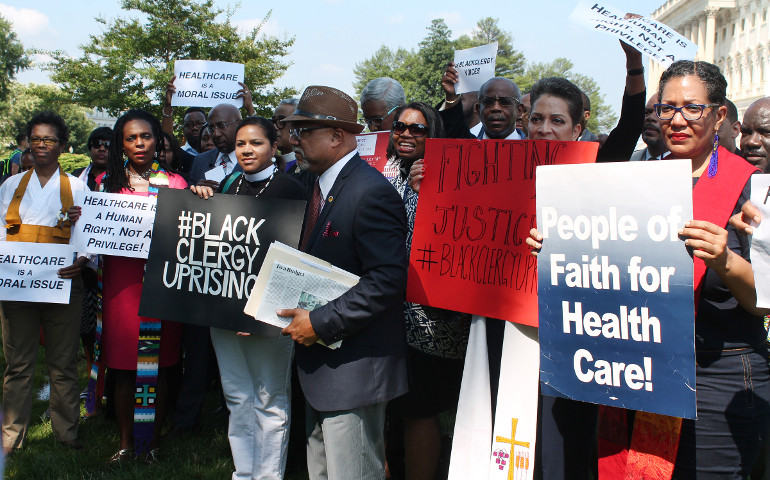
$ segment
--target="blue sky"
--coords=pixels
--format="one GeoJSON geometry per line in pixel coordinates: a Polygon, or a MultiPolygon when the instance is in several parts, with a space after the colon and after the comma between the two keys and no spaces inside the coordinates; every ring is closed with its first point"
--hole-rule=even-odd
{"type": "MultiPolygon", "coordinates": [[[[619,109],[624,84],[625,64],[621,48],[612,37],[578,27],[569,22],[568,18],[578,0],[502,1],[463,1],[421,2],[399,1],[378,3],[348,0],[306,0],[274,2],[248,0],[243,2],[233,18],[237,25],[246,29],[255,27],[272,8],[272,14],[264,30],[268,34],[296,36],[296,41],[288,58],[293,64],[276,85],[302,87],[314,84],[333,86],[353,95],[353,69],[356,63],[372,55],[380,46],[416,48],[433,18],[444,18],[455,38],[471,31],[480,18],[491,16],[499,19],[499,26],[513,34],[515,48],[524,53],[529,62],[546,62],[564,56],[575,63],[574,70],[597,80],[608,103],[619,109]]],[[[118,0],[81,0],[70,2],[43,0],[34,1],[0,0],[0,14],[10,19],[24,46],[50,50],[61,49],[73,56],[81,55],[78,46],[88,42],[90,35],[98,35],[101,31],[95,17],[137,16],[137,12],[121,11],[118,0]]],[[[617,0],[610,4],[617,8],[647,16],[662,4],[664,0],[617,0]]],[[[37,68],[18,76],[21,82],[50,83],[46,73],[37,68]]],[[[235,1],[216,0],[215,4],[222,8],[235,5],[235,1]]]]}

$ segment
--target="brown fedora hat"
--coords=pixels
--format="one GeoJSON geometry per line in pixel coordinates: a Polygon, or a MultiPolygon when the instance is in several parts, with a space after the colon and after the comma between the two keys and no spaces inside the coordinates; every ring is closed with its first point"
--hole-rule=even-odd
{"type": "Polygon", "coordinates": [[[332,87],[320,86],[309,86],[305,90],[293,114],[285,118],[283,122],[291,122],[297,124],[308,122],[342,129],[356,133],[361,133],[365,127],[357,122],[358,105],[353,99],[343,92],[332,87]]]}

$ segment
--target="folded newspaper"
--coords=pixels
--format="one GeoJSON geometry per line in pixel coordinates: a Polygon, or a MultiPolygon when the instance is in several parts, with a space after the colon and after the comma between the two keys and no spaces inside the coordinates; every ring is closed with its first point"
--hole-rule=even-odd
{"type": "MultiPolygon", "coordinates": [[[[283,329],[290,324],[291,318],[278,316],[275,310],[299,308],[311,311],[339,297],[359,282],[359,277],[336,267],[329,263],[278,242],[273,242],[269,248],[255,284],[244,309],[245,313],[260,321],[283,329]]],[[[332,349],[339,348],[342,340],[327,346],[332,349]]]]}

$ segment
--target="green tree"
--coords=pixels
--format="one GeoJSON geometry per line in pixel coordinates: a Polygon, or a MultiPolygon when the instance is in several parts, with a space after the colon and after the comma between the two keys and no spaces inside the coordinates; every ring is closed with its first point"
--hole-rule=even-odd
{"type": "Polygon", "coordinates": [[[593,78],[572,71],[573,63],[565,58],[558,58],[551,62],[529,64],[524,74],[516,77],[515,81],[523,93],[530,91],[535,82],[541,78],[554,77],[562,77],[571,81],[587,95],[591,102],[592,115],[587,123],[587,129],[595,133],[608,133],[618,119],[613,112],[610,106],[605,103],[605,95],[601,93],[599,86],[593,78]]]}
{"type": "Polygon", "coordinates": [[[498,47],[495,70],[495,75],[499,77],[504,77],[512,79],[524,73],[526,66],[526,60],[523,54],[513,48],[513,38],[511,34],[498,26],[498,19],[487,17],[478,21],[476,26],[470,36],[464,35],[458,38],[455,43],[457,49],[464,49],[471,48],[495,42],[498,42],[498,47]]]}
{"type": "Polygon", "coordinates": [[[5,101],[7,97],[16,74],[30,67],[31,63],[30,57],[17,37],[16,33],[13,31],[11,22],[0,15],[0,101],[5,101]]]}
{"type": "MultiPolygon", "coordinates": [[[[61,85],[63,94],[83,106],[103,108],[112,114],[118,114],[128,108],[145,108],[160,117],[167,82],[173,75],[174,61],[185,59],[218,60],[245,64],[246,83],[251,88],[256,110],[259,114],[269,116],[280,99],[297,93],[296,89],[268,87],[289,68],[290,63],[283,60],[294,42],[294,37],[279,37],[259,34],[270,13],[265,17],[261,24],[242,37],[231,21],[238,7],[225,9],[215,8],[213,0],[121,0],[123,10],[140,12],[142,20],[124,16],[108,20],[104,16],[96,19],[103,27],[103,34],[91,36],[88,43],[80,47],[84,53],[81,58],[73,58],[62,51],[46,52],[54,58],[47,66],[53,81],[61,85]]],[[[180,118],[175,123],[180,124],[182,109],[176,109],[180,118]]]]}
{"type": "Polygon", "coordinates": [[[0,104],[0,135],[3,139],[4,143],[15,142],[14,138],[16,134],[26,131],[26,124],[35,115],[45,110],[51,110],[62,116],[70,131],[70,139],[67,146],[72,148],[74,153],[86,153],[88,136],[95,127],[94,123],[86,117],[87,110],[83,107],[67,101],[62,100],[63,96],[59,88],[52,85],[37,85],[33,84],[25,85],[14,82],[9,89],[9,100],[0,104]]]}
{"type": "Polygon", "coordinates": [[[387,76],[399,81],[404,88],[407,101],[422,101],[432,104],[438,103],[443,97],[440,81],[446,65],[453,58],[455,46],[451,38],[451,31],[447,26],[443,19],[434,19],[428,28],[429,34],[420,42],[418,51],[408,50],[400,47],[394,51],[385,46],[381,46],[372,57],[356,64],[354,71],[356,78],[354,86],[358,95],[369,81],[378,77],[387,76]]]}

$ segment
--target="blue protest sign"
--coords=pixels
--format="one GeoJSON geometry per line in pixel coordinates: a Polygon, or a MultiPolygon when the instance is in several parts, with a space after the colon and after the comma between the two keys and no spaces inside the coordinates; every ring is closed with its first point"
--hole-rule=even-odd
{"type": "Polygon", "coordinates": [[[538,288],[541,389],[544,394],[582,401],[687,418],[696,418],[694,333],[693,262],[677,232],[692,215],[692,181],[690,160],[550,166],[537,168],[537,225],[544,238],[542,250],[538,257],[538,288]]]}

